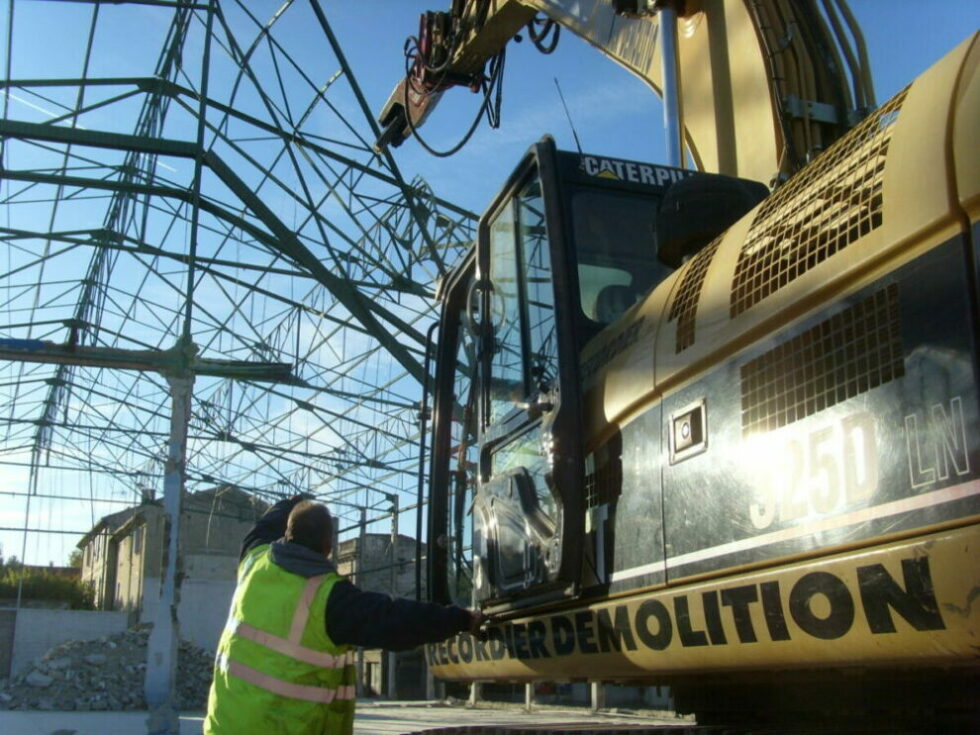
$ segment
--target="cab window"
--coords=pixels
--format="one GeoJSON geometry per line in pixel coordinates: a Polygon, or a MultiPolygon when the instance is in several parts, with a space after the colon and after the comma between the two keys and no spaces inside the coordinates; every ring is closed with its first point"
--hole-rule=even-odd
{"type": "Polygon", "coordinates": [[[591,321],[603,325],[611,323],[670,273],[671,269],[657,260],[654,241],[654,223],[658,201],[655,197],[612,188],[576,187],[570,194],[571,219],[579,287],[579,303],[582,315],[591,321]]]}

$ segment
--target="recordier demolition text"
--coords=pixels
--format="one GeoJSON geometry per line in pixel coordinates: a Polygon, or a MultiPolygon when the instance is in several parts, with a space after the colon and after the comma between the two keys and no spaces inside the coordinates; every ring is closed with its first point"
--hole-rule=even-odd
{"type": "Polygon", "coordinates": [[[675,644],[685,647],[792,640],[788,617],[805,636],[828,640],[845,636],[859,623],[875,634],[895,633],[894,615],[898,615],[916,630],[943,630],[945,626],[934,592],[928,556],[902,559],[903,583],[898,583],[881,563],[856,568],[857,590],[851,590],[842,578],[828,572],[812,571],[789,585],[777,581],[732,586],[696,594],[664,595],[639,602],[554,615],[524,623],[509,623],[490,627],[486,641],[464,634],[443,643],[426,645],[427,661],[433,666],[506,659],[528,660],[578,654],[599,654],[644,648],[660,652],[675,644]],[[750,612],[756,606],[762,610],[765,625],[756,625],[750,612]],[[858,623],[855,596],[860,598],[864,621],[858,623]],[[728,636],[722,621],[727,617],[737,635],[728,636]],[[816,598],[824,598],[816,606],[812,604],[816,598]]]}

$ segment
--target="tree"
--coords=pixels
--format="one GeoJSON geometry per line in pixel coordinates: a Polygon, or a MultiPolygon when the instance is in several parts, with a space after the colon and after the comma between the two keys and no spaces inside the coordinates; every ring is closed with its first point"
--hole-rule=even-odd
{"type": "Polygon", "coordinates": [[[81,568],[83,564],[83,554],[82,549],[77,549],[72,550],[68,558],[68,566],[75,568],[81,568]]]}
{"type": "Polygon", "coordinates": [[[47,569],[39,567],[26,567],[14,557],[10,558],[4,569],[0,570],[0,599],[11,600],[21,596],[26,600],[40,600],[67,603],[70,609],[94,609],[94,596],[91,586],[79,580],[57,574],[47,569]]]}

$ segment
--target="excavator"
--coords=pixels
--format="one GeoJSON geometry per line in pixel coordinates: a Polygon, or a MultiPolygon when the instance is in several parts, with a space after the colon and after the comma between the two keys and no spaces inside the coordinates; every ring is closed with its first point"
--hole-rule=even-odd
{"type": "Polygon", "coordinates": [[[479,606],[492,621],[483,637],[464,635],[425,650],[436,676],[455,682],[598,681],[671,686],[676,710],[695,713],[699,723],[810,724],[971,731],[980,724],[980,307],[980,41],[975,33],[890,100],[876,106],[863,42],[844,0],[455,0],[448,11],[423,14],[408,73],[384,106],[380,147],[413,138],[442,94],[454,85],[483,91],[492,106],[500,55],[514,35],[526,34],[546,52],[559,29],[572,32],[636,74],[666,99],[674,143],[669,166],[559,150],[548,136],[532,146],[483,215],[471,254],[440,284],[441,316],[431,352],[436,367],[425,396],[432,406],[426,492],[428,519],[425,586],[432,600],[479,606]]]}

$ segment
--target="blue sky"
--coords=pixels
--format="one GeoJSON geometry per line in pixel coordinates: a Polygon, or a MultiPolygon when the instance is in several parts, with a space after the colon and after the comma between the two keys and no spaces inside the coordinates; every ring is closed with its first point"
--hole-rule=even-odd
{"type": "MultiPolygon", "coordinates": [[[[504,84],[503,125],[492,131],[484,124],[462,152],[446,160],[427,155],[415,142],[408,141],[395,151],[397,161],[406,175],[422,174],[440,195],[481,213],[526,149],[546,132],[554,136],[561,148],[574,148],[574,142],[554,84],[557,76],[585,151],[629,158],[664,162],[662,108],[658,98],[636,78],[569,33],[564,33],[555,54],[543,57],[528,42],[509,45],[504,84]]],[[[980,27],[980,3],[970,0],[950,0],[936,5],[905,0],[853,0],[849,3],[867,39],[879,105],[980,27]]],[[[376,0],[369,2],[326,4],[329,19],[372,108],[379,111],[404,67],[402,50],[405,37],[417,34],[418,14],[425,10],[445,10],[449,5],[431,0],[376,0]]],[[[447,148],[461,138],[477,108],[478,97],[458,88],[447,93],[423,130],[436,148],[447,148]]]]}

